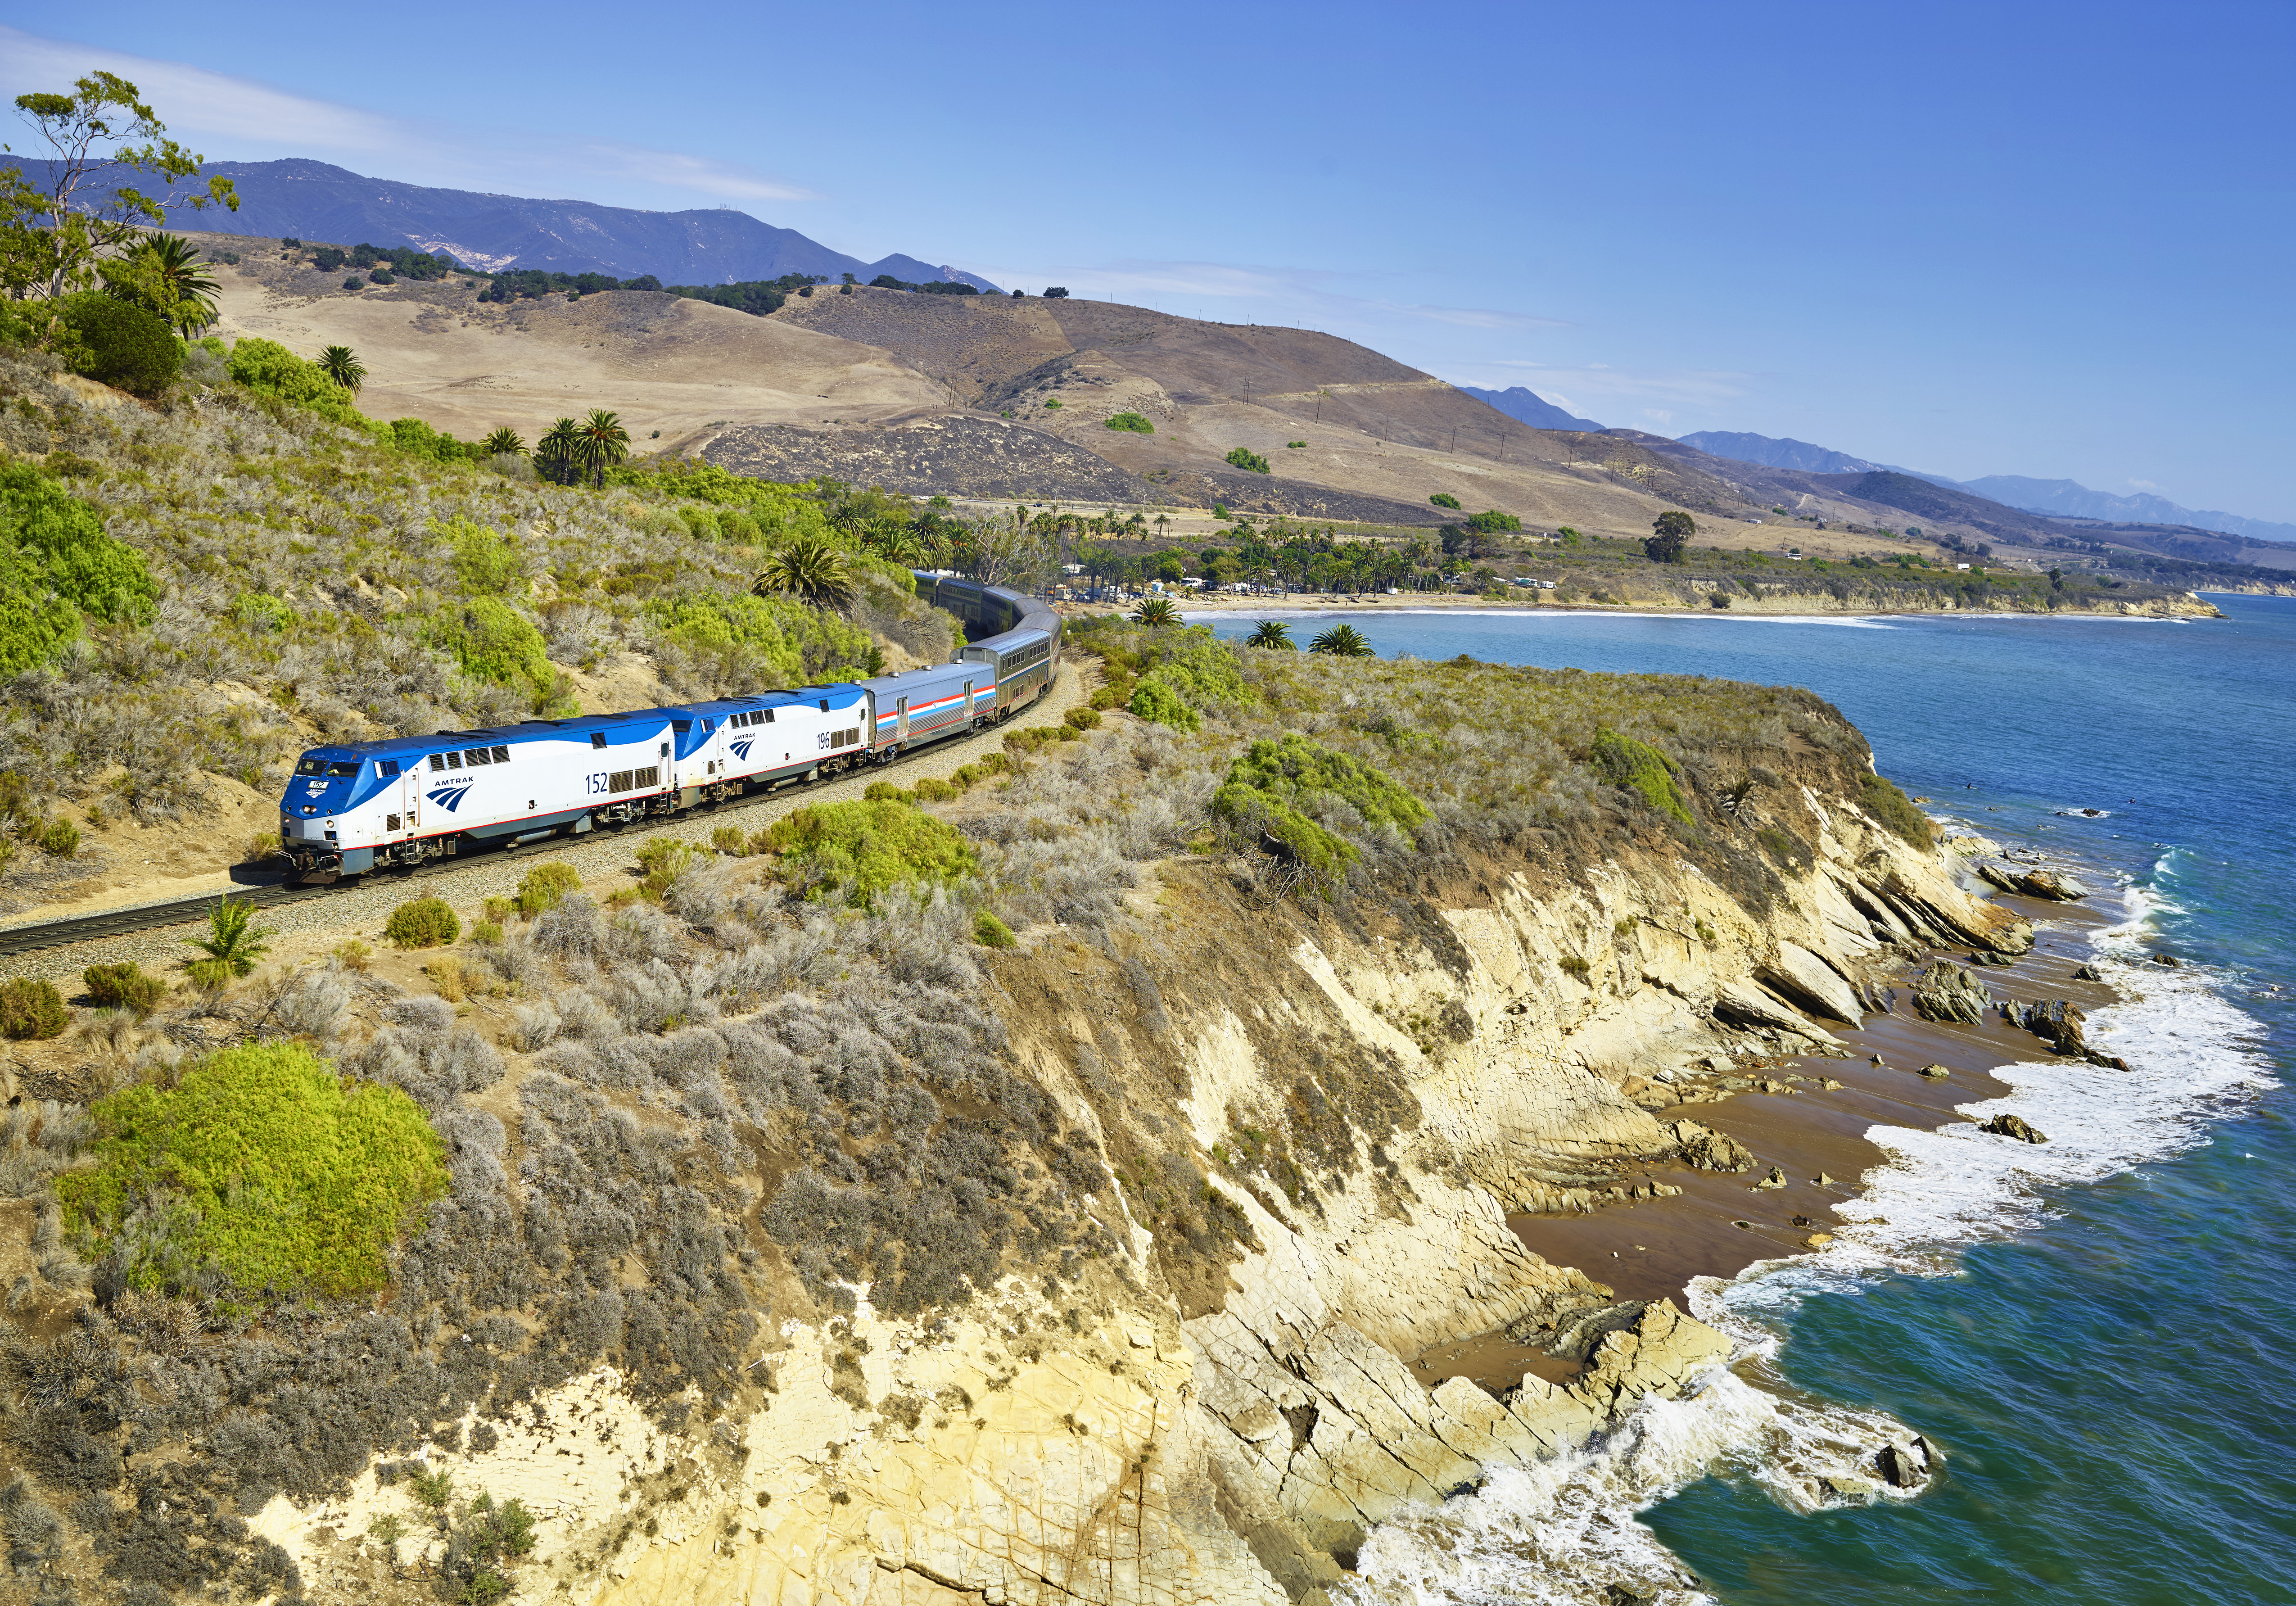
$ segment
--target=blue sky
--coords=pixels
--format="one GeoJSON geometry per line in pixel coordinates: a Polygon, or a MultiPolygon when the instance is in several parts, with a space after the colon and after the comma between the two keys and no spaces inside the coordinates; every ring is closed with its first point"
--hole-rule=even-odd
{"type": "Polygon", "coordinates": [[[1710,428],[1786,435],[1955,477],[2024,472],[2296,521],[2296,320],[2290,306],[2296,8],[2286,4],[1777,4],[739,6],[472,8],[460,12],[314,4],[29,6],[0,4],[0,88],[52,87],[98,63],[136,79],[176,133],[214,159],[307,155],[413,182],[662,209],[730,204],[866,258],[898,250],[1035,290],[1049,283],[1196,316],[1330,329],[1459,383],[1528,386],[1601,422],[1674,435],[1710,428]]]}

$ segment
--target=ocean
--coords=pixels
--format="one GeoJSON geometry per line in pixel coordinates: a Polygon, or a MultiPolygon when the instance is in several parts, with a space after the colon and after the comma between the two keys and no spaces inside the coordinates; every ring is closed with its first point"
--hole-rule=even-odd
{"type": "MultiPolygon", "coordinates": [[[[1718,1602],[1732,1606],[2056,1602],[2134,1606],[2296,1602],[2296,599],[2218,596],[2223,622],[1950,616],[1801,619],[1542,613],[1332,613],[1294,624],[1301,642],[1327,617],[1357,624],[1380,654],[1718,676],[1806,686],[1835,703],[1871,740],[1880,768],[1944,818],[2084,867],[2113,924],[2089,940],[2125,1002],[2092,1016],[2089,1036],[2136,1068],[2126,1074],[2043,1060],[1998,1072],[2013,1094],[1974,1110],[2021,1113],[2052,1137],[2042,1148],[1979,1140],[1972,1127],[1874,1133],[1890,1152],[1828,1250],[1696,1286],[1693,1308],[1741,1339],[1743,1359],[1696,1398],[1652,1406],[1590,1454],[1535,1472],[1499,1471],[1475,1492],[1386,1525],[1365,1545],[1349,1597],[1362,1603],[1718,1602]],[[1848,1467],[1884,1435],[1926,1434],[1948,1459],[1920,1496],[1855,1508],[1813,1508],[1812,1468],[1848,1467]]],[[[1247,635],[1250,619],[1212,617],[1220,636],[1247,635]]]]}

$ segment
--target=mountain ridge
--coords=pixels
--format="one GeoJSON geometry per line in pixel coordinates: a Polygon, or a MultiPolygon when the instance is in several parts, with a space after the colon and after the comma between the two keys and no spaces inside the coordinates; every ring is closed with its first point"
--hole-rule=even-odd
{"type": "Polygon", "coordinates": [[[253,237],[292,237],[343,243],[411,243],[429,251],[445,250],[471,268],[603,273],[621,279],[651,274],[668,283],[718,283],[776,278],[787,274],[852,274],[865,281],[883,273],[908,282],[954,281],[994,292],[997,286],[964,270],[898,253],[868,263],[729,207],[659,213],[567,199],[532,198],[424,186],[367,176],[307,158],[268,161],[207,163],[201,176],[231,178],[242,201],[237,213],[201,212],[195,226],[206,231],[253,237]]]}
{"type": "Polygon", "coordinates": [[[2296,524],[2259,520],[2214,510],[2193,510],[2149,493],[2123,497],[2091,489],[2070,479],[2046,479],[2014,475],[1990,475],[1967,481],[1865,459],[1789,438],[1773,438],[1748,432],[1700,431],[1677,438],[1680,443],[1710,455],[1765,466],[1825,475],[1896,474],[1966,492],[2021,512],[2115,523],[2184,527],[2240,537],[2245,543],[2276,545],[2296,544],[2296,524]]]}
{"type": "Polygon", "coordinates": [[[1463,385],[1455,388],[1486,403],[1503,414],[1538,429],[1570,431],[1602,432],[1605,427],[1591,420],[1577,417],[1525,387],[1514,386],[1502,391],[1463,385]]]}

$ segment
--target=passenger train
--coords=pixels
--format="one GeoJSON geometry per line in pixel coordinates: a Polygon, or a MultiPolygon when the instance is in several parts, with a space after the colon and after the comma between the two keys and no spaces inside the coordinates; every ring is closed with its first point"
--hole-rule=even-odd
{"type": "Polygon", "coordinates": [[[750,793],[890,762],[915,749],[1002,722],[1045,693],[1057,672],[1062,621],[1044,602],[974,581],[920,574],[932,602],[963,619],[969,641],[950,663],[866,679],[662,708],[310,749],[300,757],[281,804],[280,841],[295,882],[320,885],[391,866],[408,867],[486,847],[521,845],[649,818],[665,818],[750,793]]]}

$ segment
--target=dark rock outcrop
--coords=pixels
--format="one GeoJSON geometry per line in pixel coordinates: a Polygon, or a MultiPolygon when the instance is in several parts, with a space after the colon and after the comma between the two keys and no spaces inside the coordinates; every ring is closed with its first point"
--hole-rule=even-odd
{"type": "Polygon", "coordinates": [[[1956,1021],[1971,1025],[1980,1025],[1992,1000],[1983,986],[1972,973],[1943,961],[1932,963],[1914,984],[1912,998],[1915,1010],[1924,1018],[1935,1021],[1956,1021]]]}
{"type": "Polygon", "coordinates": [[[1980,1129],[1987,1133],[2013,1138],[2031,1144],[2046,1143],[2048,1140],[2046,1136],[2021,1118],[2013,1114],[2002,1114],[1983,1124],[1980,1129]]]}
{"type": "Polygon", "coordinates": [[[1751,1169],[1756,1162],[1752,1153],[1736,1140],[1686,1119],[1676,1121],[1664,1128],[1679,1146],[1685,1162],[1696,1168],[1719,1172],[1742,1172],[1751,1169]]]}
{"type": "Polygon", "coordinates": [[[1987,862],[1977,864],[1978,874],[1989,884],[2004,891],[2054,901],[2076,901],[2092,896],[2091,890],[2077,879],[2061,871],[2044,869],[2022,872],[2012,867],[1987,862]]]}

